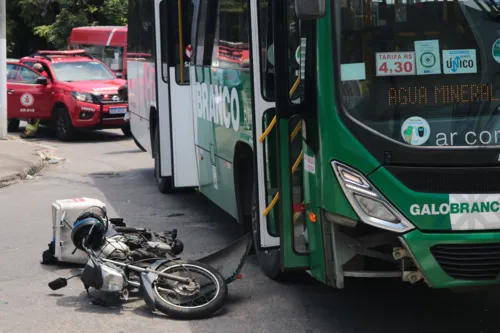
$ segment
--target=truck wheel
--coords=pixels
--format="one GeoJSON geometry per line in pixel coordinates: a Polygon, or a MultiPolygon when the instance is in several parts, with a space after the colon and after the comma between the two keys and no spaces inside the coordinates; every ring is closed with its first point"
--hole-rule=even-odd
{"type": "Polygon", "coordinates": [[[56,133],[57,138],[62,141],[70,141],[74,139],[75,135],[75,129],[72,124],[71,119],[66,109],[62,107],[59,108],[54,111],[54,125],[56,133]]]}
{"type": "Polygon", "coordinates": [[[159,131],[157,125],[155,129],[154,144],[154,167],[155,177],[157,181],[158,188],[161,193],[166,194],[172,193],[173,191],[172,177],[162,177],[160,174],[160,162],[159,139],[159,131]]]}
{"type": "Polygon", "coordinates": [[[8,122],[8,127],[7,125],[8,132],[18,132],[19,130],[20,120],[16,119],[9,119],[8,122]]]}

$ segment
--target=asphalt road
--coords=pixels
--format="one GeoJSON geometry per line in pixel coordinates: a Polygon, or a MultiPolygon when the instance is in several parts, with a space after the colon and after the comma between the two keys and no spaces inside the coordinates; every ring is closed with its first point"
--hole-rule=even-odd
{"type": "Polygon", "coordinates": [[[106,203],[111,215],[123,217],[130,224],[158,229],[177,228],[184,243],[186,257],[196,257],[219,249],[241,235],[241,231],[232,219],[203,197],[193,192],[170,195],[162,195],[157,191],[153,174],[151,158],[136,147],[132,140],[124,138],[119,131],[105,131],[88,134],[77,142],[63,143],[53,140],[49,133],[42,133],[41,143],[56,148],[57,156],[67,158],[61,165],[50,166],[40,177],[0,189],[0,208],[2,212],[0,240],[0,332],[40,333],[61,332],[154,333],[159,332],[192,333],[262,333],[365,333],[369,332],[398,333],[460,332],[473,333],[498,332],[500,327],[499,305],[499,293],[495,290],[457,294],[387,281],[348,281],[345,290],[334,290],[308,279],[298,283],[280,284],[269,280],[262,275],[254,257],[250,257],[243,271],[243,278],[229,285],[230,299],[224,310],[216,317],[200,321],[177,321],[149,312],[142,300],[125,302],[120,306],[105,308],[91,304],[79,279],[70,280],[67,288],[52,293],[46,283],[59,276],[69,276],[73,271],[68,268],[57,268],[40,265],[41,256],[51,238],[51,205],[54,200],[84,196],[99,199],[106,203]]]}

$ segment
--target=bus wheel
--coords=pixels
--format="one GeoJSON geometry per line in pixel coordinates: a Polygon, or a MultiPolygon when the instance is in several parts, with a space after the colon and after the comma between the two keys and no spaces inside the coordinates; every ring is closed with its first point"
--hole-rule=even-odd
{"type": "Polygon", "coordinates": [[[253,186],[252,201],[252,229],[254,248],[259,265],[264,274],[269,278],[276,281],[284,281],[288,279],[288,274],[286,274],[281,271],[280,256],[280,248],[266,249],[260,249],[259,246],[260,242],[259,223],[260,222],[257,201],[257,190],[255,185],[253,186]]]}
{"type": "Polygon", "coordinates": [[[168,194],[173,192],[172,183],[172,177],[162,177],[160,173],[160,162],[159,139],[159,131],[157,125],[155,129],[154,144],[154,167],[155,177],[157,181],[157,185],[160,192],[164,194],[168,194]]]}
{"type": "Polygon", "coordinates": [[[16,119],[10,119],[8,120],[8,124],[7,126],[8,132],[18,132],[19,130],[20,120],[16,119]]]}

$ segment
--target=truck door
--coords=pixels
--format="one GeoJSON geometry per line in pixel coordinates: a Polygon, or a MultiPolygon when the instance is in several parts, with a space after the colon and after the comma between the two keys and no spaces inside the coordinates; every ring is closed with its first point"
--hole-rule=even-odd
{"type": "Polygon", "coordinates": [[[156,12],[156,33],[157,56],[156,68],[157,82],[158,117],[160,137],[160,161],[161,176],[166,177],[172,175],[173,187],[193,187],[198,186],[198,178],[194,134],[189,71],[190,56],[191,24],[193,10],[191,0],[155,0],[156,12]]]}
{"type": "Polygon", "coordinates": [[[260,248],[269,252],[279,252],[281,267],[281,271],[294,270],[305,270],[309,268],[309,254],[307,242],[306,219],[304,199],[303,150],[303,120],[292,113],[298,96],[300,79],[300,68],[297,56],[300,52],[300,39],[298,23],[293,6],[294,0],[268,1],[251,1],[251,21],[253,25],[258,24],[259,29],[252,27],[252,44],[254,61],[253,80],[255,107],[256,158],[257,166],[260,248]]]}
{"type": "Polygon", "coordinates": [[[46,85],[37,83],[37,81],[40,76],[37,72],[21,64],[9,64],[7,68],[7,85],[8,119],[25,119],[35,117],[46,118],[50,117],[51,111],[51,83],[46,85]]]}

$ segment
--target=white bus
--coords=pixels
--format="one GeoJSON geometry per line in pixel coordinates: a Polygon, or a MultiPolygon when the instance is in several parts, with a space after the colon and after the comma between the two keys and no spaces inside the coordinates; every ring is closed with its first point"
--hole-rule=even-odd
{"type": "Polygon", "coordinates": [[[189,58],[182,51],[189,45],[191,29],[192,10],[190,1],[144,0],[129,0],[127,61],[128,73],[129,108],[131,129],[134,137],[141,147],[154,157],[155,174],[160,192],[169,194],[174,188],[195,187],[199,184],[196,163],[192,105],[189,83],[189,58]]]}

